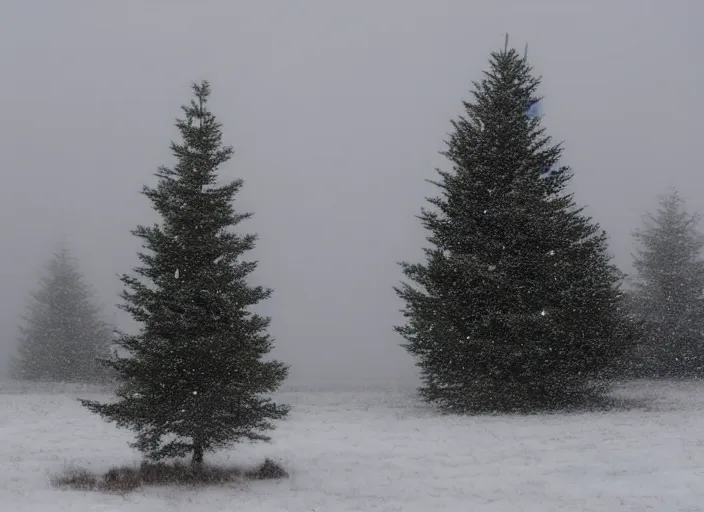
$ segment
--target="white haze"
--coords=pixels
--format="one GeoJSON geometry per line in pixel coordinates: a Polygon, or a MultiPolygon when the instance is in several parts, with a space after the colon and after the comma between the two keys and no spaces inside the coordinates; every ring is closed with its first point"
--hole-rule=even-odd
{"type": "MultiPolygon", "coordinates": [[[[415,216],[433,188],[423,181],[434,176],[433,167],[448,165],[438,154],[473,80],[480,79],[490,52],[502,47],[505,32],[520,50],[527,43],[534,70],[543,76],[544,120],[553,138],[565,141],[565,162],[575,168],[575,197],[609,232],[617,263],[629,270],[632,232],[644,211],[656,205],[656,194],[677,185],[694,208],[704,211],[702,137],[704,73],[702,21],[704,4],[691,0],[490,1],[442,0],[286,1],[171,0],[103,2],[46,1],[4,2],[0,19],[2,123],[0,127],[0,241],[0,357],[10,353],[27,296],[54,245],[65,239],[73,249],[111,320],[120,286],[116,276],[135,265],[138,242],[128,232],[138,224],[156,220],[146,199],[138,193],[160,165],[174,163],[167,146],[180,105],[190,99],[189,83],[207,78],[213,86],[212,108],[224,125],[226,142],[235,145],[236,156],[222,172],[225,179],[243,177],[246,181],[236,207],[256,213],[243,227],[259,233],[257,281],[275,288],[274,296],[262,309],[272,316],[277,356],[291,364],[292,382],[362,382],[370,379],[412,383],[416,373],[391,326],[400,321],[400,304],[391,287],[401,278],[396,261],[419,259],[425,235],[415,216]]],[[[115,319],[127,330],[134,326],[120,313],[115,319]]]]}

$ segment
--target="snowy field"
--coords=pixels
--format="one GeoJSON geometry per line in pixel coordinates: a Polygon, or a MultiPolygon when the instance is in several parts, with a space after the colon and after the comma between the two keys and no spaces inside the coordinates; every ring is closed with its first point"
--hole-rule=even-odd
{"type": "Polygon", "coordinates": [[[286,481],[251,482],[204,489],[148,488],[125,496],[52,489],[48,476],[72,464],[100,472],[114,466],[140,460],[126,445],[130,436],[83,410],[74,397],[96,396],[96,390],[26,390],[0,385],[0,512],[87,512],[236,511],[267,512],[290,511],[388,511],[419,512],[450,511],[595,512],[628,511],[685,512],[704,511],[704,384],[631,384],[623,393],[651,397],[649,407],[625,412],[523,417],[442,417],[416,402],[411,393],[375,391],[336,392],[286,391],[279,398],[294,405],[290,420],[281,424],[271,444],[245,445],[209,458],[213,461],[251,466],[269,456],[283,464],[292,475],[286,481]]]}

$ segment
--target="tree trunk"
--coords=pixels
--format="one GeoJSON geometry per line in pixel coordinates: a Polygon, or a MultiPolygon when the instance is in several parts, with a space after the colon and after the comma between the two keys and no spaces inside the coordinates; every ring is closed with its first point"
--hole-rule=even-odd
{"type": "Polygon", "coordinates": [[[203,445],[198,442],[194,440],[193,451],[192,462],[192,466],[197,467],[201,466],[203,462],[204,454],[203,445]]]}

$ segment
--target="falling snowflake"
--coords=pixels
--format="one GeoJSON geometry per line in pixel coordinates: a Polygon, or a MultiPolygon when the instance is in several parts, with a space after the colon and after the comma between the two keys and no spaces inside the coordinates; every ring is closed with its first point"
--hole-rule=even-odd
{"type": "Polygon", "coordinates": [[[176,269],[175,274],[174,272],[174,277],[175,279],[179,279],[180,273],[179,274],[179,269],[176,269]]]}

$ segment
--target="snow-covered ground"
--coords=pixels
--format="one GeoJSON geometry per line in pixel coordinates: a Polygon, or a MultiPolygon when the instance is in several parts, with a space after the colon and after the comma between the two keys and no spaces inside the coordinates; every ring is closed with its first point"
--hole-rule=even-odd
{"type": "Polygon", "coordinates": [[[648,395],[653,399],[647,409],[606,413],[520,417],[440,417],[416,401],[409,393],[376,391],[334,392],[294,391],[282,393],[280,398],[294,406],[290,420],[281,424],[271,444],[246,445],[212,456],[209,460],[247,465],[269,456],[279,461],[292,473],[290,479],[278,482],[249,482],[226,487],[199,489],[151,488],[124,496],[52,489],[48,476],[71,464],[99,471],[140,459],[127,446],[130,433],[116,429],[81,408],[74,396],[95,396],[95,390],[34,391],[29,394],[0,386],[0,512],[79,512],[242,511],[368,511],[519,511],[528,512],[573,511],[628,511],[685,512],[704,511],[704,384],[630,384],[624,393],[648,395]]]}

